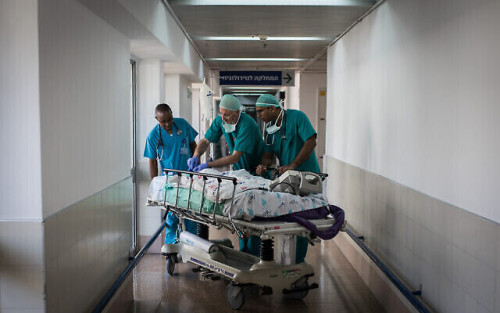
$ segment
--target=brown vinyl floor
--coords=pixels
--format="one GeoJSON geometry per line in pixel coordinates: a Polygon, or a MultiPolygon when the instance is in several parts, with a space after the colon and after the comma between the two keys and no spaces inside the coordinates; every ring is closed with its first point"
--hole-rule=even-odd
{"type": "MultiPolygon", "coordinates": [[[[329,313],[384,312],[384,310],[337,247],[332,239],[309,247],[306,261],[312,265],[316,274],[308,280],[310,284],[315,282],[319,285],[318,289],[310,290],[308,295],[301,300],[287,298],[281,295],[259,295],[251,290],[246,293],[245,302],[239,312],[262,312],[285,313],[300,312],[329,313]]],[[[133,307],[126,311],[137,313],[168,313],[234,312],[227,304],[225,298],[225,289],[228,282],[222,279],[215,281],[203,278],[201,274],[192,271],[194,265],[187,263],[177,263],[173,277],[167,274],[165,257],[155,254],[146,254],[133,273],[133,288],[134,298],[133,307]]],[[[210,238],[220,238],[221,234],[211,234],[210,238]]],[[[236,248],[237,242],[229,235],[236,248]]]]}

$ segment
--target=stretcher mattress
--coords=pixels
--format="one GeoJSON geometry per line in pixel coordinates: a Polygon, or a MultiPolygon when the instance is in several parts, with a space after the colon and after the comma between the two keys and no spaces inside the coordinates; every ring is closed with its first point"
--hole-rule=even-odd
{"type": "MultiPolygon", "coordinates": [[[[213,213],[214,204],[218,195],[216,214],[227,216],[238,219],[251,220],[257,217],[265,218],[282,216],[327,206],[328,202],[322,194],[313,194],[306,196],[301,196],[285,193],[269,191],[270,180],[252,175],[244,170],[221,172],[211,169],[207,169],[202,172],[238,178],[234,198],[234,204],[231,208],[233,189],[233,182],[229,180],[224,180],[219,184],[216,178],[210,178],[206,180],[205,189],[205,198],[203,205],[202,212],[213,213]]],[[[199,211],[202,200],[203,180],[200,176],[194,176],[191,193],[189,197],[191,180],[188,175],[182,175],[179,181],[179,176],[175,175],[167,177],[161,176],[154,178],[150,185],[148,203],[161,203],[164,199],[164,192],[166,192],[166,201],[169,205],[187,208],[187,203],[189,198],[189,208],[194,211],[199,211]]]]}

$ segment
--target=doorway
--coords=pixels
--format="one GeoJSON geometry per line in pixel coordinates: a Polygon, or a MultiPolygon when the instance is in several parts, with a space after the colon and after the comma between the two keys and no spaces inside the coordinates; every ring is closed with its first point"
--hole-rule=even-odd
{"type": "Polygon", "coordinates": [[[320,88],[318,89],[317,124],[317,132],[318,136],[317,139],[316,154],[318,158],[318,161],[321,171],[324,172],[323,166],[323,162],[325,151],[326,126],[326,88],[320,88]]]}
{"type": "Polygon", "coordinates": [[[132,222],[132,247],[130,248],[130,252],[133,256],[138,248],[137,240],[138,234],[137,235],[138,215],[138,198],[137,175],[137,164],[136,149],[137,115],[136,84],[136,72],[137,68],[135,60],[130,60],[130,94],[131,126],[132,124],[131,131],[132,144],[131,147],[131,171],[133,186],[133,199],[132,222]]]}

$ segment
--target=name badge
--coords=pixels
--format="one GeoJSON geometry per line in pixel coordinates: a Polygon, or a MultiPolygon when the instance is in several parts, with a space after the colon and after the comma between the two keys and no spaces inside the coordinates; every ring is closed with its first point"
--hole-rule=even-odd
{"type": "Polygon", "coordinates": [[[183,155],[189,155],[189,150],[186,143],[187,143],[186,139],[183,139],[182,144],[180,151],[180,154],[183,155]]]}

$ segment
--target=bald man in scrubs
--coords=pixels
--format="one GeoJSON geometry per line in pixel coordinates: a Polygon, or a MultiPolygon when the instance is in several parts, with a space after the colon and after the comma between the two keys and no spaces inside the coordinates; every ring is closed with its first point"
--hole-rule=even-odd
{"type": "MultiPolygon", "coordinates": [[[[187,170],[187,161],[196,147],[195,137],[199,134],[184,118],[174,118],[170,106],[164,103],[155,106],[155,118],[158,122],[148,135],[145,146],[144,154],[149,160],[149,168],[151,180],[158,175],[158,162],[160,165],[160,175],[164,175],[163,169],[167,168],[170,169],[187,170]]],[[[168,250],[167,244],[174,244],[177,239],[177,232],[179,220],[170,210],[167,216],[167,223],[164,244],[161,249],[161,253],[166,255],[168,250]]],[[[186,230],[194,234],[197,232],[197,223],[196,223],[185,218],[184,222],[186,230]]]]}
{"type": "Polygon", "coordinates": [[[242,111],[240,101],[233,95],[226,94],[221,98],[219,111],[221,112],[214,120],[205,134],[204,138],[200,140],[192,157],[187,161],[189,169],[197,172],[210,167],[219,167],[228,165],[232,165],[233,170],[244,169],[255,174],[256,167],[260,164],[264,150],[264,143],[257,123],[249,116],[242,111]],[[198,160],[208,147],[210,142],[217,143],[220,139],[223,134],[228,146],[230,155],[219,159],[200,164],[198,160]]]}
{"type": "MultiPolygon", "coordinates": [[[[257,167],[261,162],[262,156],[264,152],[264,142],[259,128],[256,122],[249,116],[241,111],[241,105],[239,101],[235,96],[227,94],[222,96],[219,109],[220,113],[211,124],[204,137],[198,144],[194,153],[193,157],[188,160],[189,169],[197,172],[210,167],[219,167],[228,165],[232,165],[233,170],[244,169],[254,174],[257,167]],[[229,148],[230,155],[216,160],[205,163],[199,164],[199,158],[206,150],[210,142],[217,143],[223,134],[229,148]]],[[[252,236],[249,238],[239,239],[239,250],[258,256],[260,255],[260,240],[258,236],[252,236]]]]}

